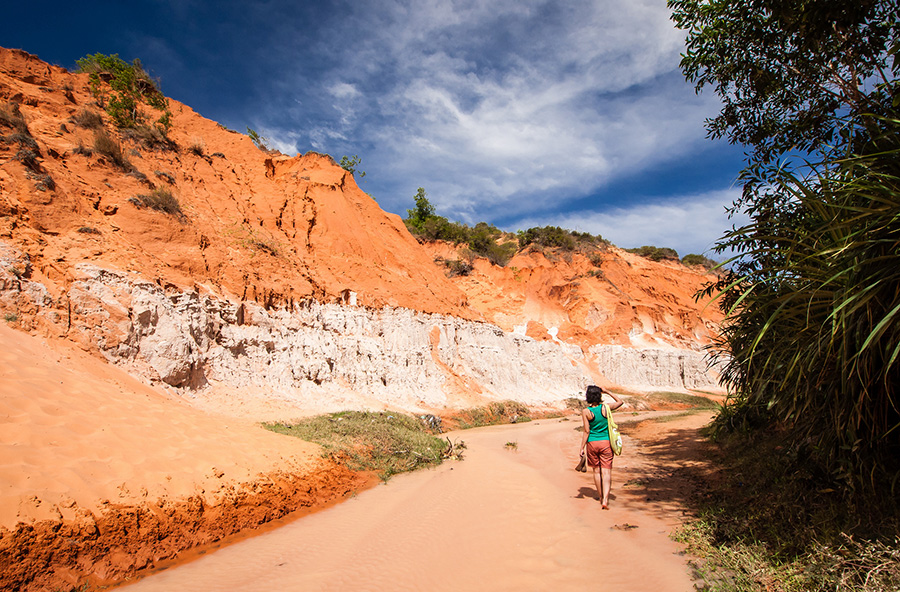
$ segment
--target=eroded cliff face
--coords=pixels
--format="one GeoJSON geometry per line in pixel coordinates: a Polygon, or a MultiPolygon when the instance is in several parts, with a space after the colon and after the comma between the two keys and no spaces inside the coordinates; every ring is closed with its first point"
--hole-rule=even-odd
{"type": "Polygon", "coordinates": [[[150,280],[186,286],[199,285],[233,299],[254,300],[266,306],[288,306],[303,299],[337,300],[346,289],[358,294],[359,303],[369,307],[397,306],[470,318],[480,316],[412,238],[398,216],[384,212],[330,156],[312,153],[290,157],[261,151],[245,136],[204,118],[183,104],[171,99],[172,125],[165,143],[145,130],[116,130],[91,93],[86,74],[73,74],[20,51],[0,48],[0,236],[30,256],[29,277],[59,295],[72,279],[72,267],[85,261],[134,272],[150,280]],[[179,206],[173,213],[143,205],[140,195],[168,191],[179,206]],[[123,164],[95,146],[96,137],[105,134],[121,149],[123,164]]]}
{"type": "MultiPolygon", "coordinates": [[[[689,268],[677,262],[654,262],[608,245],[584,247],[570,251],[533,246],[514,256],[505,267],[500,267],[483,260],[476,260],[469,273],[450,278],[467,297],[470,304],[488,320],[509,331],[516,331],[540,339],[556,339],[581,345],[586,351],[595,344],[616,344],[639,349],[670,348],[693,350],[710,344],[723,317],[717,306],[707,306],[709,299],[695,300],[695,294],[714,277],[702,269],[689,268]]],[[[438,259],[450,260],[467,257],[465,247],[454,247],[445,243],[429,243],[424,246],[438,259]]]]}
{"type": "MultiPolygon", "coordinates": [[[[61,300],[54,301],[43,286],[0,270],[0,301],[5,309],[30,310],[30,317],[19,321],[49,328],[103,354],[108,360],[146,378],[191,392],[211,389],[239,390],[246,396],[280,400],[280,415],[362,404],[375,407],[430,410],[511,398],[530,404],[554,404],[568,397],[580,395],[587,384],[605,379],[623,385],[700,388],[714,383],[700,352],[596,346],[585,357],[580,346],[511,333],[487,323],[402,308],[372,309],[354,305],[308,300],[268,310],[253,301],[232,302],[201,291],[165,287],[124,272],[83,264],[75,266],[75,278],[61,300]]],[[[0,251],[0,262],[23,261],[7,244],[0,251]]]]}
{"type": "Polygon", "coordinates": [[[435,409],[458,403],[511,398],[531,404],[550,403],[579,394],[592,379],[580,347],[537,340],[503,331],[494,325],[451,316],[389,307],[378,309],[309,300],[267,310],[254,301],[231,302],[197,291],[166,288],[126,273],[82,263],[65,297],[65,312],[59,309],[40,284],[6,276],[4,304],[15,298],[31,304],[36,322],[51,324],[77,342],[96,348],[110,361],[153,380],[188,390],[217,386],[247,389],[292,403],[296,410],[316,408],[319,400],[332,401],[337,392],[342,405],[350,399],[392,408],[435,409]]]}
{"type": "Polygon", "coordinates": [[[202,117],[172,100],[173,126],[166,143],[152,143],[139,134],[114,129],[90,92],[86,75],[69,73],[20,51],[0,49],[0,310],[15,327],[73,341],[148,379],[168,384],[190,398],[205,392],[240,392],[283,402],[280,410],[393,405],[411,409],[478,404],[486,399],[509,398],[532,403],[559,400],[582,391],[585,383],[679,387],[709,384],[705,370],[682,361],[698,354],[635,356],[634,351],[591,349],[600,344],[618,344],[636,348],[697,350],[709,341],[720,316],[691,299],[704,274],[676,264],[656,264],[610,248],[599,257],[525,251],[503,268],[476,259],[473,275],[450,279],[434,254],[447,245],[425,248],[413,239],[398,216],[383,212],[329,156],[312,153],[293,157],[260,151],[249,139],[202,117]],[[140,196],[159,189],[169,191],[180,205],[177,214],[144,206],[140,196]],[[91,147],[99,133],[110,134],[128,160],[127,167],[91,147]],[[100,118],[99,128],[81,124],[85,112],[100,118]],[[657,369],[621,368],[636,363],[657,369]]]}

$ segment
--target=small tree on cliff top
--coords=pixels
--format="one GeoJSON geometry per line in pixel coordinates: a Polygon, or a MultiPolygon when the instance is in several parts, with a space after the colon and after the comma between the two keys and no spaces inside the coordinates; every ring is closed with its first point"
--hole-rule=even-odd
{"type": "Polygon", "coordinates": [[[171,113],[168,109],[168,102],[156,83],[142,67],[140,60],[136,59],[130,64],[119,58],[118,54],[108,55],[97,53],[78,60],[79,72],[88,73],[92,92],[103,105],[105,101],[105,109],[118,127],[127,128],[135,127],[143,123],[144,117],[139,107],[143,103],[163,113],[154,124],[163,132],[167,132],[171,125],[171,113]]]}

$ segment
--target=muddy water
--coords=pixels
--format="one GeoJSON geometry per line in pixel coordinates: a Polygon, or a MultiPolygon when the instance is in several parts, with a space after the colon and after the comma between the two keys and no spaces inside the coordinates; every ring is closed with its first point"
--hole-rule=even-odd
{"type": "Polygon", "coordinates": [[[465,461],[447,463],[434,469],[396,477],[341,504],[262,535],[231,545],[203,558],[154,575],[121,589],[133,592],[186,590],[199,591],[395,591],[410,590],[453,591],[594,590],[687,592],[694,588],[685,559],[667,535],[677,522],[678,508],[650,504],[638,487],[622,485],[644,474],[652,461],[635,441],[626,441],[626,454],[616,459],[610,511],[601,511],[590,475],[573,471],[580,439],[576,421],[544,420],[537,422],[472,430],[450,435],[467,443],[465,461]]]}

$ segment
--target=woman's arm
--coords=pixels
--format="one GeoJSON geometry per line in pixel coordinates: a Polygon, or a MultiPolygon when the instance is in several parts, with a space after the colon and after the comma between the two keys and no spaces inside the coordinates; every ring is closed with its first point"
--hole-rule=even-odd
{"type": "Polygon", "coordinates": [[[624,401],[615,394],[609,391],[604,391],[604,394],[607,394],[614,399],[614,403],[609,405],[610,410],[616,410],[624,404],[624,401]]]}
{"type": "Polygon", "coordinates": [[[581,443],[580,454],[584,455],[586,450],[586,446],[590,431],[590,423],[588,417],[589,412],[587,408],[582,410],[583,430],[582,441],[581,443]]]}

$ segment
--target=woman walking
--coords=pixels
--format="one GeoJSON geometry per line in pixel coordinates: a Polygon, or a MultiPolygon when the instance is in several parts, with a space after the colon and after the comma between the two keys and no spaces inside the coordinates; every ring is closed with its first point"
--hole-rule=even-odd
{"type": "Polygon", "coordinates": [[[602,403],[602,399],[604,392],[612,397],[616,401],[608,406],[610,410],[617,409],[624,403],[618,396],[595,385],[589,385],[586,390],[586,400],[588,407],[582,411],[583,427],[583,434],[581,448],[581,456],[587,455],[587,463],[592,469],[594,482],[601,500],[602,510],[608,510],[608,502],[611,485],[611,473],[614,455],[610,443],[608,421],[602,403]]]}

